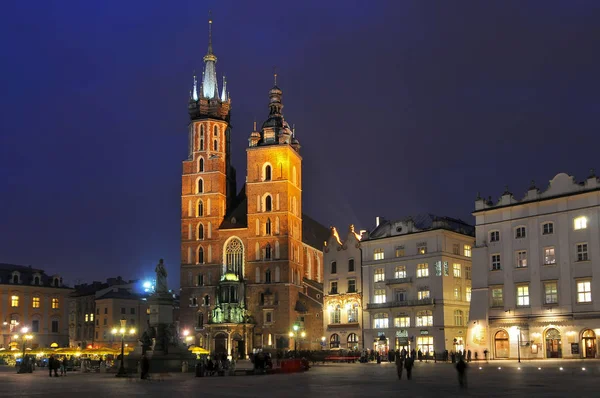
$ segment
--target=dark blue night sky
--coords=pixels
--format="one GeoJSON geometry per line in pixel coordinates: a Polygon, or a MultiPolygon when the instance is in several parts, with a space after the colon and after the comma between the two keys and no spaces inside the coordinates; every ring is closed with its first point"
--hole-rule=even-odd
{"type": "Polygon", "coordinates": [[[542,189],[557,172],[567,172],[583,180],[598,161],[600,113],[600,1],[200,1],[4,1],[0,15],[1,70],[0,103],[0,262],[28,264],[61,274],[71,283],[119,275],[132,279],[151,274],[158,258],[165,257],[171,287],[179,286],[180,195],[181,161],[187,156],[187,101],[194,69],[200,72],[207,47],[207,13],[212,8],[218,76],[226,74],[233,107],[232,157],[241,187],[246,169],[245,149],[253,120],[261,122],[267,117],[267,93],[272,84],[273,66],[277,66],[279,87],[283,88],[286,120],[295,125],[304,160],[304,210],[325,225],[372,227],[376,216],[396,218],[425,211],[474,221],[470,215],[477,192],[498,197],[507,184],[519,199],[533,178],[542,189]]]}

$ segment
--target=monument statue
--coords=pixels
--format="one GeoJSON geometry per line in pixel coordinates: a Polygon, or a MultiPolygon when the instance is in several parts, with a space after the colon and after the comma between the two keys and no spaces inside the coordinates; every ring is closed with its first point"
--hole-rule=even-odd
{"type": "Polygon", "coordinates": [[[156,280],[155,291],[158,293],[168,293],[167,280],[167,272],[164,266],[164,260],[160,259],[158,264],[155,269],[156,276],[156,280]]]}

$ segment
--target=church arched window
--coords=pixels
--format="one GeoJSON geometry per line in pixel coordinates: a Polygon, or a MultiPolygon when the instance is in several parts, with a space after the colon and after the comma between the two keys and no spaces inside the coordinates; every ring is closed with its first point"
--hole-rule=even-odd
{"type": "Polygon", "coordinates": [[[243,264],[244,250],[242,242],[237,238],[234,237],[227,242],[225,248],[224,253],[225,259],[224,263],[225,267],[224,273],[227,272],[232,272],[238,275],[243,275],[243,264]]]}
{"type": "Polygon", "coordinates": [[[203,202],[202,200],[199,200],[197,206],[197,217],[202,217],[204,215],[203,202]]]}
{"type": "Polygon", "coordinates": [[[214,151],[218,151],[218,140],[215,139],[213,142],[213,149],[214,151]]]}
{"type": "Polygon", "coordinates": [[[265,283],[271,283],[271,272],[268,268],[265,273],[265,283]]]}
{"type": "Polygon", "coordinates": [[[197,257],[197,263],[199,264],[203,264],[204,262],[204,251],[202,247],[200,247],[198,248],[197,257]]]}
{"type": "Polygon", "coordinates": [[[198,161],[198,170],[199,172],[203,172],[204,170],[204,158],[200,157],[198,161]]]}
{"type": "Polygon", "coordinates": [[[271,165],[267,163],[267,164],[264,165],[263,172],[263,181],[270,181],[272,178],[272,169],[271,165]]]}
{"type": "Polygon", "coordinates": [[[197,239],[199,240],[203,240],[204,238],[204,227],[202,223],[201,222],[198,226],[197,235],[197,239]]]}
{"type": "Polygon", "coordinates": [[[214,128],[214,132],[213,134],[216,138],[218,135],[218,128],[215,124],[214,128]]]}
{"type": "Polygon", "coordinates": [[[272,257],[271,248],[270,244],[267,244],[265,247],[265,258],[266,260],[270,260],[272,257]]]}
{"type": "Polygon", "coordinates": [[[199,178],[197,181],[197,193],[203,193],[204,191],[203,181],[202,178],[199,178]]]}
{"type": "Polygon", "coordinates": [[[268,218],[265,224],[265,234],[267,235],[271,235],[271,222],[270,218],[268,218]]]}
{"type": "Polygon", "coordinates": [[[265,211],[272,211],[272,199],[271,195],[267,195],[265,198],[265,205],[264,207],[265,211]]]}

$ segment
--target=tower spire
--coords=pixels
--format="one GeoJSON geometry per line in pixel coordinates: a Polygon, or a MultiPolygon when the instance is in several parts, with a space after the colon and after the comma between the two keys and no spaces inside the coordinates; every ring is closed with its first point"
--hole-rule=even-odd
{"type": "Polygon", "coordinates": [[[197,84],[197,80],[196,75],[194,70],[193,77],[193,90],[191,94],[191,98],[195,101],[198,101],[198,95],[197,84]]]}
{"type": "Polygon", "coordinates": [[[219,98],[217,77],[216,72],[216,67],[217,57],[213,54],[212,43],[212,19],[209,13],[209,37],[208,52],[203,58],[205,65],[202,88],[202,94],[204,98],[212,99],[216,98],[217,99],[219,98]]]}
{"type": "Polygon", "coordinates": [[[212,46],[212,23],[211,12],[209,9],[209,17],[208,21],[209,25],[208,50],[208,54],[212,54],[213,53],[212,46]]]}

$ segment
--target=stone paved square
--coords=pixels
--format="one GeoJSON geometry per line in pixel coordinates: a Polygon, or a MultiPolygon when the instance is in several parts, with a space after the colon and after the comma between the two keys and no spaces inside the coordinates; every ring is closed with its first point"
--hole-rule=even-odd
{"type": "Polygon", "coordinates": [[[499,397],[503,396],[586,397],[597,397],[600,361],[535,361],[519,364],[514,361],[496,361],[489,364],[471,364],[468,375],[469,386],[467,390],[459,390],[456,372],[451,364],[416,363],[412,380],[398,380],[393,364],[328,364],[315,366],[307,373],[276,375],[196,378],[191,374],[170,374],[163,377],[164,381],[142,381],[138,379],[119,379],[110,374],[82,374],[78,372],[71,373],[65,378],[49,378],[46,370],[38,370],[33,374],[17,375],[14,369],[3,367],[0,371],[0,397],[33,397],[37,396],[70,397],[140,396],[159,397],[251,397],[270,396],[291,398],[296,397],[359,397],[363,396],[394,397],[404,394],[414,397],[461,396],[499,397]]]}

